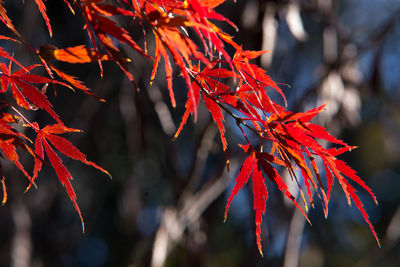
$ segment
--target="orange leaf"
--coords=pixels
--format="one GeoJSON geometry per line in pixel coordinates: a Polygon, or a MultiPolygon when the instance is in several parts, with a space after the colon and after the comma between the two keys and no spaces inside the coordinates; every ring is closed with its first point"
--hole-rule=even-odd
{"type": "Polygon", "coordinates": [[[3,192],[3,196],[2,205],[4,205],[7,201],[8,196],[7,195],[7,191],[5,181],[5,177],[3,177],[0,181],[1,181],[3,192]]]}
{"type": "Polygon", "coordinates": [[[14,33],[18,36],[20,36],[18,32],[16,30],[11,20],[7,15],[7,11],[6,10],[3,6],[3,0],[0,0],[0,20],[14,33]]]}
{"type": "Polygon", "coordinates": [[[107,55],[98,53],[95,49],[86,47],[85,45],[82,45],[60,49],[52,45],[42,45],[39,50],[39,54],[42,58],[46,60],[46,61],[54,59],[65,62],[72,63],[89,63],[94,62],[98,60],[110,60],[110,57],[107,55]]]}
{"type": "MultiPolygon", "coordinates": [[[[50,68],[55,72],[56,72],[59,77],[64,80],[71,84],[74,87],[81,90],[85,93],[94,97],[102,102],[106,102],[104,99],[100,98],[97,96],[79,80],[75,77],[71,75],[69,75],[62,71],[52,65],[49,64],[50,68]]],[[[72,88],[68,86],[68,87],[72,89],[72,88]]]]}
{"type": "Polygon", "coordinates": [[[204,6],[210,8],[214,8],[225,2],[227,0],[199,0],[200,3],[204,6]]]}
{"type": "Polygon", "coordinates": [[[35,1],[38,6],[39,10],[41,13],[46,23],[50,36],[51,38],[52,34],[52,31],[50,21],[47,15],[46,11],[46,7],[43,2],[42,0],[35,0],[35,1]]]}

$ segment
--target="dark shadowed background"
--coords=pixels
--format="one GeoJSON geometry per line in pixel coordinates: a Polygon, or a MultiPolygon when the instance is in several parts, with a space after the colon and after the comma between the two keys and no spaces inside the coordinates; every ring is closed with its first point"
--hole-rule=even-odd
{"type": "MultiPolygon", "coordinates": [[[[62,158],[75,178],[73,182],[86,227],[83,235],[79,217],[51,167],[47,165],[37,180],[38,188],[23,194],[27,183],[23,175],[12,166],[4,166],[9,198],[7,204],[0,208],[0,265],[17,267],[66,266],[98,267],[103,266],[281,266],[290,267],[355,266],[400,266],[400,2],[396,0],[377,0],[243,1],[225,3],[216,9],[237,24],[241,30],[237,33],[226,25],[220,25],[248,50],[271,50],[258,60],[287,95],[289,109],[301,112],[326,102],[328,109],[315,120],[346,142],[359,147],[343,156],[374,191],[380,203],[377,207],[362,188],[356,187],[381,241],[382,249],[378,245],[358,210],[349,206],[341,189],[337,185],[330,203],[328,219],[324,218],[322,207],[318,202],[309,212],[312,227],[304,219],[268,180],[267,185],[270,194],[262,231],[264,258],[259,255],[256,244],[251,190],[244,188],[233,201],[227,222],[223,223],[224,208],[244,155],[234,144],[242,142],[232,119],[226,117],[231,169],[228,174],[216,126],[202,105],[196,125],[190,120],[178,139],[171,141],[184,110],[186,88],[178,73],[174,74],[174,86],[178,105],[175,110],[170,106],[162,66],[153,86],[148,86],[152,64],[131,50],[123,50],[134,59],[129,67],[141,89],[138,93],[114,63],[104,63],[105,75],[101,80],[97,64],[71,65],[61,64],[67,73],[77,76],[99,96],[108,101],[103,104],[92,97],[57,86],[57,97],[50,93],[56,111],[67,126],[85,131],[65,136],[92,160],[112,173],[112,180],[94,168],[62,158]]],[[[89,44],[81,16],[72,15],[62,0],[46,2],[54,33],[50,40],[42,18],[33,1],[4,1],[9,15],[24,38],[35,48],[47,43],[62,47],[89,44]]],[[[0,45],[25,65],[39,63],[24,47],[11,47],[9,42],[0,41],[0,45]]],[[[143,44],[142,29],[135,24],[130,27],[134,39],[143,44]]],[[[52,121],[48,115],[37,112],[29,119],[42,123],[52,121]]],[[[146,38],[150,50],[155,48],[150,33],[146,38]]],[[[2,24],[0,34],[10,34],[2,24]]],[[[25,165],[33,166],[30,158],[25,165]]],[[[121,24],[130,23],[119,18],[121,24]]]]}

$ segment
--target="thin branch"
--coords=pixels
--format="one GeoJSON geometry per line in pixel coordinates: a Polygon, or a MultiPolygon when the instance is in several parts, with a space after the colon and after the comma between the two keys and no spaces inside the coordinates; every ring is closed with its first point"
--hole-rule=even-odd
{"type": "Polygon", "coordinates": [[[225,191],[229,180],[229,176],[225,170],[221,176],[217,176],[202,186],[201,190],[194,194],[190,194],[182,195],[181,202],[185,204],[180,208],[174,207],[168,207],[164,209],[161,225],[157,231],[153,245],[151,264],[152,267],[159,267],[163,266],[165,261],[170,253],[182,237],[185,229],[197,221],[210,204],[225,191]]]}

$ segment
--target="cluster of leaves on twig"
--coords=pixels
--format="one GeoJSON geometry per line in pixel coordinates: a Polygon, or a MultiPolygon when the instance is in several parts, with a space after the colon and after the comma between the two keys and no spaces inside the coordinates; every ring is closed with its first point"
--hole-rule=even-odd
{"type": "MultiPolygon", "coordinates": [[[[265,178],[267,177],[300,209],[307,220],[308,205],[314,206],[314,192],[321,202],[326,216],[334,178],[338,180],[350,205],[352,201],[361,212],[378,242],[377,236],[351,181],[363,187],[376,203],[376,198],[369,188],[344,161],[340,160],[337,156],[354,148],[330,135],[324,128],[310,122],[325,106],[319,107],[306,112],[295,113],[270,98],[269,91],[276,91],[282,98],[282,102],[286,103],[284,93],[262,68],[249,62],[267,51],[246,51],[213,22],[219,21],[237,28],[230,20],[213,10],[226,0],[123,0],[115,1],[89,0],[64,1],[72,13],[83,17],[84,25],[90,40],[90,47],[83,45],[61,48],[46,44],[37,49],[30,46],[16,29],[7,14],[4,4],[0,0],[0,20],[11,32],[10,36],[0,35],[1,39],[23,45],[37,56],[38,64],[24,67],[13,54],[0,47],[0,56],[5,63],[0,63],[1,92],[7,100],[2,102],[2,108],[9,110],[0,115],[0,148],[4,159],[12,162],[30,180],[27,189],[34,185],[45,161],[50,163],[67,192],[83,222],[74,191],[70,182],[72,177],[60,158],[57,151],[71,158],[92,166],[108,174],[108,172],[91,161],[67,140],[59,135],[80,130],[68,128],[53,108],[46,95],[48,86],[61,86],[78,89],[103,101],[92,93],[82,82],[55,66],[57,61],[72,63],[97,63],[103,76],[103,61],[114,61],[127,76],[133,85],[137,87],[133,76],[128,69],[130,62],[121,52],[121,45],[127,45],[153,63],[150,85],[154,79],[161,61],[164,61],[167,86],[172,107],[176,106],[173,85],[174,64],[187,84],[187,96],[186,109],[174,138],[176,139],[192,113],[196,121],[199,103],[201,98],[219,128],[223,150],[227,153],[228,144],[225,127],[224,114],[232,117],[243,135],[244,144],[239,145],[247,156],[236,179],[236,183],[226,205],[225,220],[233,198],[251,177],[254,203],[257,243],[261,254],[261,226],[268,196],[265,178]],[[144,33],[152,33],[156,45],[153,53],[149,53],[146,43],[139,45],[127,30],[116,22],[117,17],[124,17],[140,24],[144,33]],[[41,127],[35,122],[31,122],[22,114],[22,110],[35,111],[39,109],[46,111],[56,123],[41,127]],[[300,206],[277,169],[282,166],[287,168],[294,183],[298,185],[305,210],[300,206]],[[32,155],[34,162],[33,175],[29,174],[19,160],[17,149],[32,155]],[[36,140],[32,141],[14,127],[19,123],[36,133],[36,140]],[[333,143],[335,147],[326,149],[318,143],[318,139],[333,143]],[[46,75],[42,76],[30,73],[37,68],[44,68],[46,75]],[[17,64],[18,71],[12,72],[12,64],[17,64]],[[226,51],[227,45],[233,50],[231,54],[226,51]],[[248,138],[249,133],[257,138],[248,138]]],[[[51,36],[53,31],[43,0],[35,0],[51,36]]],[[[2,178],[2,185],[6,201],[5,182],[2,178]]]]}

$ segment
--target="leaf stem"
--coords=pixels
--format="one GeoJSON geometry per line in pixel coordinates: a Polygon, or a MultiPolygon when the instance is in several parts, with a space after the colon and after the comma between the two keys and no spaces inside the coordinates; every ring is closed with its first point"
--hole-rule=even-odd
{"type": "Polygon", "coordinates": [[[11,108],[24,120],[28,123],[28,125],[36,131],[39,132],[40,130],[40,129],[30,122],[29,121],[29,120],[24,117],[17,109],[10,105],[11,108]]]}
{"type": "MultiPolygon", "coordinates": [[[[261,137],[263,137],[260,132],[255,129],[244,122],[244,120],[240,117],[235,114],[222,104],[219,100],[212,96],[204,86],[197,80],[195,75],[190,71],[188,71],[189,76],[193,79],[193,80],[200,88],[206,95],[206,96],[215,101],[216,104],[233,118],[235,119],[237,125],[239,125],[241,124],[250,130],[258,136],[261,137]]],[[[246,135],[245,137],[248,142],[246,135]]]]}

